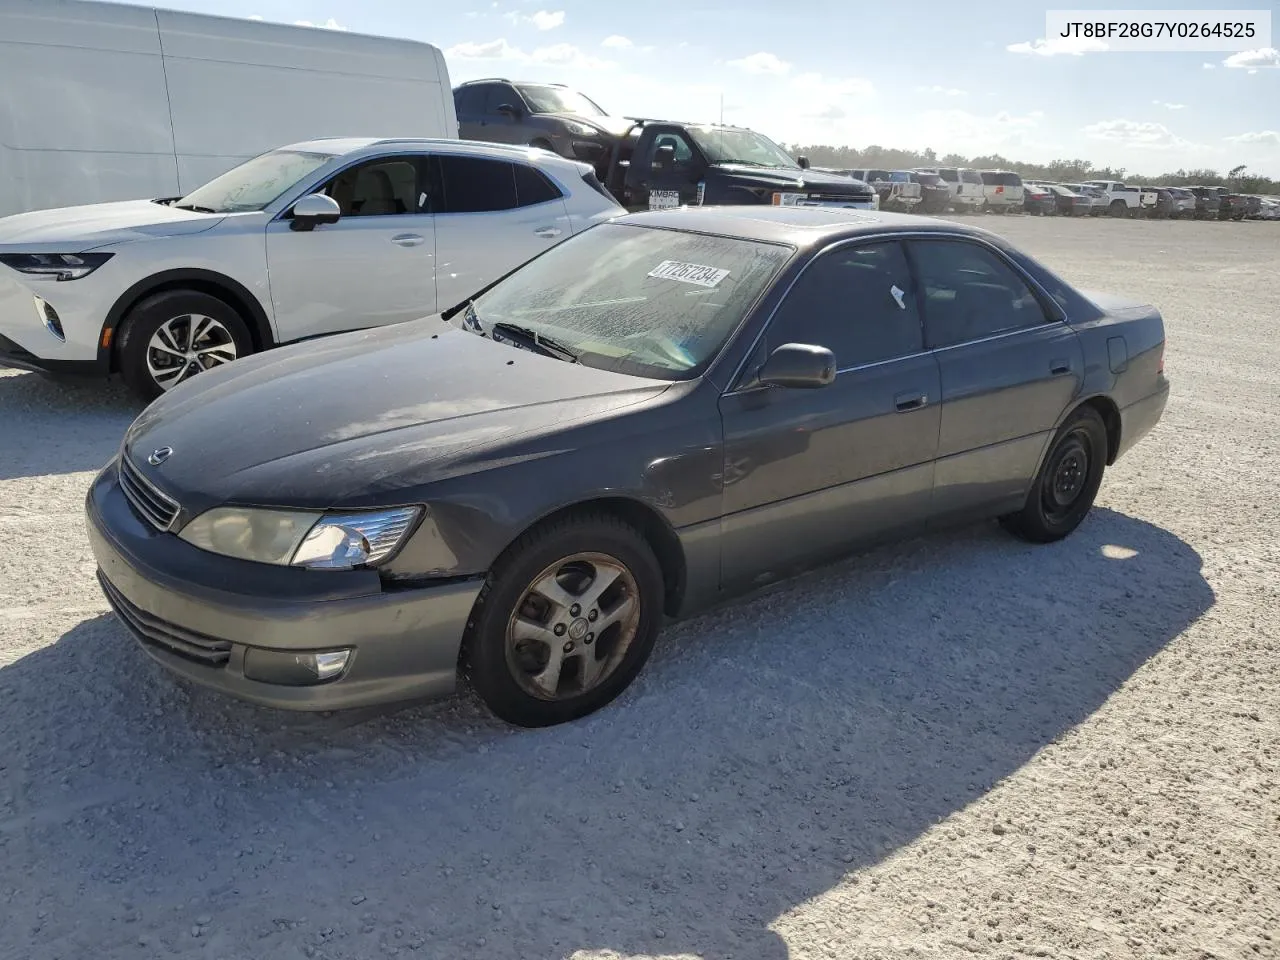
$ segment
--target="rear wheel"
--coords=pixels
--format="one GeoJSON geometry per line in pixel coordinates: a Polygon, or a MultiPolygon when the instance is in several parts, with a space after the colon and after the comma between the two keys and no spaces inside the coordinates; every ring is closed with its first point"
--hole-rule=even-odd
{"type": "Polygon", "coordinates": [[[1128,209],[1123,200],[1113,200],[1109,207],[1109,212],[1110,216],[1120,218],[1127,217],[1128,209]]]}
{"type": "Polygon", "coordinates": [[[1101,483],[1107,456],[1107,431],[1101,416],[1091,407],[1082,407],[1073,413],[1059,430],[1021,511],[1001,517],[1001,523],[1012,533],[1031,542],[1046,543],[1062,539],[1077,528],[1091,508],[1101,483]]]}
{"type": "Polygon", "coordinates": [[[142,301],[126,315],[117,343],[118,369],[127,385],[141,398],[148,401],[199,373],[231,362],[254,351],[248,327],[236,311],[225,302],[208,294],[185,289],[157,294],[142,301]]]}
{"type": "Polygon", "coordinates": [[[561,723],[589,714],[613,700],[633,681],[652,650],[663,616],[664,582],[660,566],[646,540],[634,528],[607,514],[586,514],[532,530],[516,542],[495,566],[477,600],[464,645],[463,668],[477,692],[496,716],[519,726],[536,727],[561,723]]]}

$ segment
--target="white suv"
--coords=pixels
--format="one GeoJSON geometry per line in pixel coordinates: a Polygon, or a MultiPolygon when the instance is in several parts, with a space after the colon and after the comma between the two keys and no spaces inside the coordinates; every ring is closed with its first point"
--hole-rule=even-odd
{"type": "Polygon", "coordinates": [[[151,398],[201,371],[256,351],[305,338],[419,318],[461,302],[489,283],[568,236],[624,212],[597,180],[590,166],[535,149],[447,140],[327,139],[282,147],[244,163],[184,197],[110,203],[26,213],[0,219],[0,364],[54,372],[105,375],[117,371],[143,398],[151,398]]]}
{"type": "Polygon", "coordinates": [[[967,168],[931,167],[933,168],[915,168],[915,172],[934,174],[942,178],[950,188],[952,193],[952,207],[956,213],[981,212],[986,202],[986,197],[983,179],[979,171],[967,168]]]}

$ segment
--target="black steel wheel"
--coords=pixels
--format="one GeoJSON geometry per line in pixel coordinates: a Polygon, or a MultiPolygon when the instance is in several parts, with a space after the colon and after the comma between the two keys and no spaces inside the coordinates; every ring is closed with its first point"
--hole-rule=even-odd
{"type": "Polygon", "coordinates": [[[1062,539],[1075,530],[1091,509],[1100,485],[1105,468],[1108,448],[1106,427],[1099,413],[1087,405],[1075,411],[1060,428],[1032,485],[1022,510],[1001,518],[1002,524],[1017,536],[1033,542],[1046,543],[1062,539]]]}

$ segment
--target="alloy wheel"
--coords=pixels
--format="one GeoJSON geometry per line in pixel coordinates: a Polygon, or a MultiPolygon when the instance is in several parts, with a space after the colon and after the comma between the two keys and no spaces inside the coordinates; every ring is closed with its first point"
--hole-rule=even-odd
{"type": "Polygon", "coordinates": [[[166,391],[198,373],[234,361],[239,354],[233,336],[226,326],[216,319],[198,314],[188,314],[171,318],[160,325],[148,342],[146,357],[147,368],[158,387],[166,391]]]}
{"type": "Polygon", "coordinates": [[[619,667],[637,634],[640,622],[640,596],[635,577],[626,566],[611,556],[599,553],[578,553],[549,565],[527,586],[508,622],[505,647],[507,664],[513,678],[526,693],[541,700],[563,700],[578,697],[599,686],[619,667]]]}

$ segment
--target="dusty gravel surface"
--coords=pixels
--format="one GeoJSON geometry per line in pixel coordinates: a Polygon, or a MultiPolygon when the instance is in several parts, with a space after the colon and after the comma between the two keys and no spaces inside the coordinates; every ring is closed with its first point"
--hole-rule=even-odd
{"type": "Polygon", "coordinates": [[[1037,549],[983,526],[905,543],[831,567],[667,631],[641,680],[609,710],[564,728],[518,733],[493,722],[471,698],[377,715],[302,717],[266,712],[181,686],[153,667],[110,615],[94,581],[80,511],[89,476],[109,457],[137,407],[117,388],[56,385],[31,374],[0,372],[0,958],[71,958],[667,958],[1134,957],[1280,957],[1280,510],[1275,477],[1280,455],[1280,229],[1269,223],[1164,223],[992,218],[986,220],[1079,284],[1152,298],[1166,314],[1173,397],[1161,427],[1107,475],[1096,512],[1068,542],[1037,549]]]}

